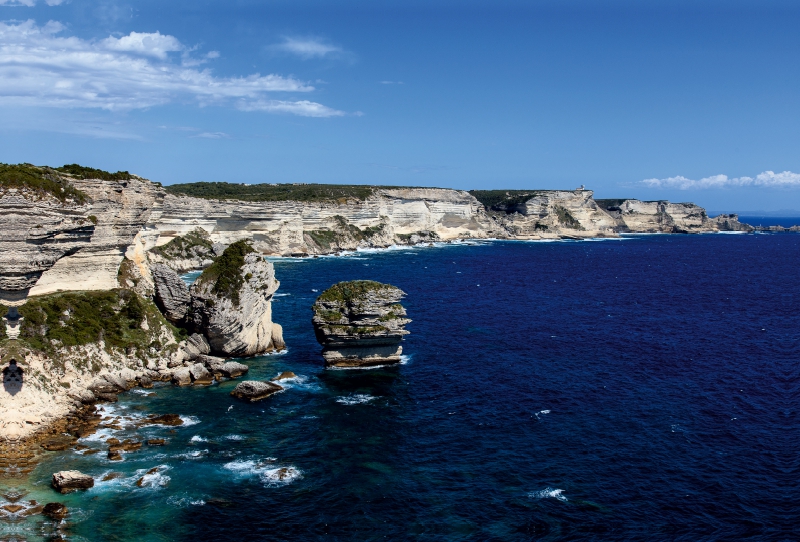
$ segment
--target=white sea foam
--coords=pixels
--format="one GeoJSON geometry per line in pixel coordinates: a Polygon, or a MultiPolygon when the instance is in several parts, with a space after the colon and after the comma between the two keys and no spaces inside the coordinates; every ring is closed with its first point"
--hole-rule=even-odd
{"type": "Polygon", "coordinates": [[[273,294],[273,297],[278,297],[291,296],[291,294],[289,293],[281,293],[279,294],[273,294]]]}
{"type": "Polygon", "coordinates": [[[202,506],[206,504],[205,500],[201,498],[189,496],[188,494],[184,493],[183,494],[170,496],[167,500],[167,503],[173,506],[180,508],[184,508],[190,506],[202,506]]]}
{"type": "Polygon", "coordinates": [[[302,477],[301,471],[291,466],[266,470],[261,473],[260,477],[267,487],[275,487],[283,485],[287,485],[302,477]]]}
{"type": "Polygon", "coordinates": [[[550,413],[551,411],[548,409],[544,410],[542,410],[534,414],[538,420],[540,415],[545,415],[550,413]]]}
{"type": "Polygon", "coordinates": [[[244,477],[258,476],[267,487],[275,487],[288,484],[302,477],[302,472],[294,466],[284,466],[280,467],[275,465],[276,458],[268,457],[263,459],[257,460],[252,459],[232,461],[223,465],[223,468],[244,477]]]}
{"type": "Polygon", "coordinates": [[[350,394],[352,395],[337,398],[336,402],[341,404],[348,405],[364,404],[373,401],[376,397],[366,394],[350,394]]]}
{"type": "Polygon", "coordinates": [[[236,434],[232,434],[224,437],[226,439],[232,441],[241,441],[245,440],[245,437],[241,435],[236,434]]]}
{"type": "Polygon", "coordinates": [[[148,471],[143,469],[138,471],[135,477],[137,487],[158,489],[167,486],[172,478],[165,474],[165,471],[169,470],[169,467],[165,465],[159,465],[156,472],[148,474],[148,471]]]}
{"type": "Polygon", "coordinates": [[[190,459],[190,460],[202,458],[204,456],[208,455],[209,451],[208,449],[203,449],[201,450],[194,450],[180,454],[176,454],[175,458],[180,459],[190,459]]]}
{"type": "Polygon", "coordinates": [[[200,423],[200,419],[194,416],[180,416],[180,417],[183,422],[182,427],[186,427],[194,425],[200,423]]]}
{"type": "Polygon", "coordinates": [[[565,502],[568,500],[563,494],[564,489],[555,489],[548,487],[543,490],[532,492],[528,494],[529,498],[541,499],[548,498],[554,498],[563,502],[565,502]]]}
{"type": "Polygon", "coordinates": [[[132,390],[131,389],[131,393],[139,395],[147,396],[154,392],[139,388],[136,388],[132,390]]]}
{"type": "Polygon", "coordinates": [[[194,435],[190,440],[190,442],[195,443],[209,442],[207,441],[209,440],[205,438],[198,435],[194,435]]]}

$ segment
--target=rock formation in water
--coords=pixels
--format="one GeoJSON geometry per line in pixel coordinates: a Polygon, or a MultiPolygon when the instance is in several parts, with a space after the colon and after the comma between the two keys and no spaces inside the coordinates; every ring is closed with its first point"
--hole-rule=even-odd
{"type": "Polygon", "coordinates": [[[280,284],[275,277],[273,265],[265,260],[246,241],[239,241],[229,246],[215,262],[203,272],[191,288],[191,311],[193,327],[207,337],[212,351],[225,356],[248,356],[283,349],[282,329],[272,321],[271,299],[280,284]]]}
{"type": "Polygon", "coordinates": [[[360,280],[339,283],[329,288],[319,296],[313,307],[314,316],[312,320],[317,340],[323,347],[323,356],[328,366],[339,367],[361,367],[401,362],[402,338],[409,333],[404,326],[410,322],[400,301],[406,294],[397,287],[372,281],[360,280]]]}
{"type": "Polygon", "coordinates": [[[236,398],[251,402],[256,402],[264,399],[284,389],[282,387],[271,382],[259,381],[243,381],[236,386],[230,395],[236,398]]]}
{"type": "Polygon", "coordinates": [[[157,263],[149,266],[153,278],[154,288],[154,301],[167,319],[174,323],[183,323],[186,318],[191,300],[188,286],[173,269],[163,264],[157,263]]]}

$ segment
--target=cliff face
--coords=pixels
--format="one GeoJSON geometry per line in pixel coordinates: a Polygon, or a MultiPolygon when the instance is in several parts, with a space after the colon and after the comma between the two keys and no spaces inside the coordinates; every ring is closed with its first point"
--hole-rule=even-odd
{"type": "Polygon", "coordinates": [[[488,216],[479,202],[465,191],[420,188],[380,190],[364,200],[349,200],[337,203],[301,202],[248,202],[211,200],[169,195],[164,200],[163,211],[153,225],[161,234],[158,244],[163,244],[178,236],[182,236],[200,226],[208,232],[212,242],[226,245],[241,239],[252,240],[254,248],[266,254],[283,255],[316,254],[367,246],[380,247],[406,242],[415,235],[422,240],[469,238],[483,238],[506,234],[488,216]]]}
{"type": "Polygon", "coordinates": [[[671,203],[667,201],[643,201],[632,199],[625,200],[598,200],[599,204],[605,208],[606,212],[616,220],[619,231],[635,233],[694,233],[720,231],[753,231],[749,226],[739,223],[737,215],[722,215],[711,220],[703,208],[692,203],[671,203]]]}
{"type": "MultiPolygon", "coordinates": [[[[73,254],[61,259],[41,276],[35,287],[31,289],[30,295],[42,295],[62,290],[106,290],[118,287],[118,272],[126,252],[131,248],[134,253],[136,245],[140,245],[140,255],[153,241],[153,233],[146,226],[149,220],[157,219],[165,191],[159,186],[145,179],[133,178],[121,181],[108,181],[96,179],[70,179],[70,183],[92,199],[86,214],[95,217],[96,223],[89,243],[83,246],[73,254]]],[[[147,276],[147,269],[142,269],[143,274],[147,276]]],[[[143,264],[141,256],[138,263],[143,264]]]]}

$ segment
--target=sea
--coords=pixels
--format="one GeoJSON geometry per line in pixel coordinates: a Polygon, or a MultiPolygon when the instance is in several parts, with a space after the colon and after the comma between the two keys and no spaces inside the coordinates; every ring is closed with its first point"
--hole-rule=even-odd
{"type": "Polygon", "coordinates": [[[82,451],[47,452],[28,480],[25,499],[66,504],[71,515],[58,525],[39,516],[0,525],[1,540],[149,541],[334,540],[514,541],[519,540],[798,540],[800,534],[800,238],[798,234],[631,235],[616,239],[538,242],[476,241],[354,252],[332,257],[272,259],[281,284],[273,303],[273,320],[283,325],[287,352],[242,360],[250,366],[249,379],[269,379],[286,370],[296,374],[279,394],[250,405],[229,396],[237,380],[205,387],[134,389],[102,409],[127,424],[150,414],[177,413],[184,419],[182,426],[104,429],[80,442],[102,452],[88,456],[82,451]],[[400,365],[365,370],[326,370],[311,326],[311,304],[332,283],[365,278],[396,285],[408,294],[403,303],[411,319],[400,365]],[[96,477],[92,490],[61,496],[49,487],[52,472],[75,468],[96,477]],[[107,460],[101,438],[165,439],[165,447],[145,446],[115,462],[107,460]]]}

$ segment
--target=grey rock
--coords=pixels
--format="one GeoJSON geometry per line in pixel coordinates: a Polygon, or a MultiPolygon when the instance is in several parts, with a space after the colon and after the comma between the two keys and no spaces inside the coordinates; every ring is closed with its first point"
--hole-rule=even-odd
{"type": "Polygon", "coordinates": [[[213,377],[202,363],[196,363],[188,369],[192,380],[194,384],[199,385],[205,385],[209,384],[213,381],[213,377]]]}
{"type": "Polygon", "coordinates": [[[241,376],[245,374],[249,371],[249,367],[241,363],[229,361],[229,362],[224,363],[220,369],[221,374],[226,377],[231,378],[236,378],[241,376]]]}
{"type": "Polygon", "coordinates": [[[314,315],[312,320],[317,340],[323,347],[323,356],[328,366],[345,367],[357,367],[398,363],[401,359],[402,347],[400,343],[409,332],[403,328],[410,320],[406,316],[406,311],[399,302],[406,294],[397,287],[372,281],[350,281],[336,284],[321,294],[313,306],[314,315]]]}
{"type": "Polygon", "coordinates": [[[282,387],[271,382],[257,381],[243,381],[237,385],[231,393],[232,397],[252,402],[259,401],[284,389],[282,387]]]}
{"type": "Polygon", "coordinates": [[[171,379],[173,384],[177,386],[188,386],[192,384],[191,374],[189,368],[180,368],[172,373],[171,379]]]}
{"type": "Polygon", "coordinates": [[[154,300],[159,308],[167,319],[173,322],[181,322],[185,320],[190,304],[189,288],[174,270],[163,264],[159,263],[151,264],[151,271],[154,283],[154,300]]]}
{"type": "Polygon", "coordinates": [[[90,476],[74,469],[69,471],[61,471],[53,474],[52,481],[52,486],[61,493],[68,493],[72,491],[86,489],[90,488],[94,486],[94,479],[90,476]]]}
{"type": "Polygon", "coordinates": [[[137,378],[138,383],[142,388],[149,389],[153,387],[153,381],[149,376],[145,375],[142,375],[137,378]]]}
{"type": "Polygon", "coordinates": [[[197,359],[200,355],[206,355],[210,353],[210,345],[204,336],[198,333],[194,333],[187,339],[183,349],[187,356],[186,359],[193,360],[197,359]]]}

